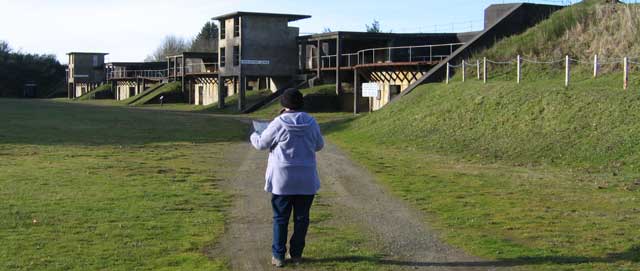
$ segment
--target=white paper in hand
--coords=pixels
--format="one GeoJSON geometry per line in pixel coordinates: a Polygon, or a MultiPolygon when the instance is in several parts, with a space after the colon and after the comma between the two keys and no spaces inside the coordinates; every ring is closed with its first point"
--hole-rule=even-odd
{"type": "Polygon", "coordinates": [[[270,123],[269,122],[253,121],[253,127],[255,132],[260,135],[267,128],[270,123]]]}

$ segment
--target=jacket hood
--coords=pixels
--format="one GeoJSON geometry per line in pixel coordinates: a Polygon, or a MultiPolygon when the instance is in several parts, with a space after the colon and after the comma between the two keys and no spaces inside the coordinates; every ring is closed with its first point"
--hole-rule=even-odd
{"type": "Polygon", "coordinates": [[[314,123],[314,119],[309,114],[302,112],[291,112],[289,113],[285,113],[281,114],[278,118],[283,124],[285,128],[291,132],[303,132],[309,128],[314,123]]]}

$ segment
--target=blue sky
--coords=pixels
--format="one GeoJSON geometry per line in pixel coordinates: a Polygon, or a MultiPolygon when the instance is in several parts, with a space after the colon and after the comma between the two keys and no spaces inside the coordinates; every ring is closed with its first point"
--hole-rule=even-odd
{"type": "MultiPolygon", "coordinates": [[[[321,32],[324,28],[347,31],[361,31],[375,19],[379,21],[384,31],[403,32],[428,32],[448,30],[464,31],[482,29],[483,11],[489,4],[510,2],[501,0],[445,0],[363,1],[334,0],[298,1],[270,0],[149,0],[61,0],[55,1],[33,0],[0,0],[0,6],[3,14],[0,18],[0,40],[8,41],[12,47],[25,52],[55,54],[61,62],[67,63],[65,53],[71,51],[97,51],[110,53],[107,61],[141,61],[154,50],[164,37],[169,34],[190,38],[197,34],[204,23],[214,16],[239,10],[244,11],[306,14],[313,18],[291,23],[303,33],[321,32]]],[[[527,1],[530,2],[547,3],[555,1],[527,1]]]]}

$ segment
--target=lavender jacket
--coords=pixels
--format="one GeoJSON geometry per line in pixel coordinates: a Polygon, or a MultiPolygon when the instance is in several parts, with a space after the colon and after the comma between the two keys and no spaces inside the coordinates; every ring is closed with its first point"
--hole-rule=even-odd
{"type": "Polygon", "coordinates": [[[319,126],[314,118],[303,112],[286,112],[273,120],[262,134],[253,133],[250,138],[253,146],[259,150],[270,150],[266,175],[265,191],[278,195],[315,195],[320,187],[320,181],[318,176],[316,160],[316,153],[324,147],[324,141],[319,126]]]}

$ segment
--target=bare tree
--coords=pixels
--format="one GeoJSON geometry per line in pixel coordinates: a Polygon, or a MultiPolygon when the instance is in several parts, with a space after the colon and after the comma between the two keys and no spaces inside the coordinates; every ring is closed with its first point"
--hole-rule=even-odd
{"type": "Polygon", "coordinates": [[[153,54],[148,56],[144,61],[166,61],[166,56],[176,55],[189,50],[191,47],[191,42],[179,37],[172,35],[170,35],[165,37],[160,46],[155,50],[153,54]]]}

